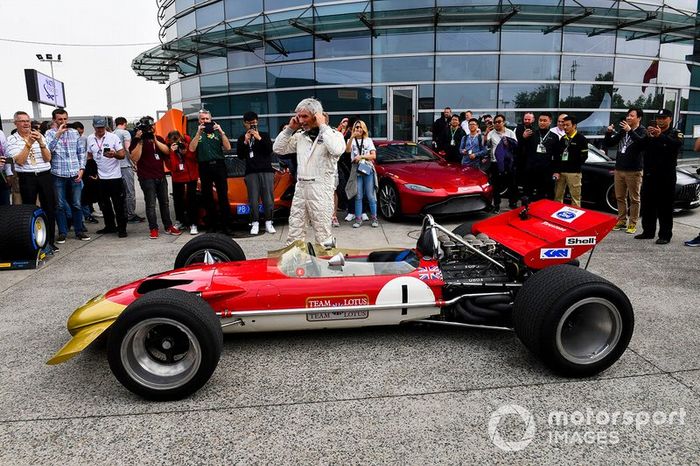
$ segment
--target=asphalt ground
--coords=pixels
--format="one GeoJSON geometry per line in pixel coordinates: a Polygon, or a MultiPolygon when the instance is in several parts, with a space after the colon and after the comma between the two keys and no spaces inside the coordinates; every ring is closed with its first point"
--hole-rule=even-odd
{"type": "MultiPolygon", "coordinates": [[[[597,464],[601,463],[696,464],[700,463],[700,286],[700,248],[687,248],[681,243],[700,232],[700,210],[676,215],[672,243],[663,247],[614,231],[597,248],[588,269],[616,283],[629,295],[636,312],[636,329],[628,350],[614,366],[593,379],[565,379],[549,373],[510,332],[430,326],[409,326],[347,330],[226,336],[221,361],[210,382],[190,399],[165,403],[145,402],[124,389],[110,373],[103,346],[91,347],[67,363],[51,367],[44,363],[69,339],[64,323],[71,312],[92,296],[128,281],[171,268],[177,252],[191,237],[187,234],[149,239],[146,224],[128,225],[129,238],[93,234],[99,225],[90,226],[93,241],[80,242],[71,237],[40,270],[0,272],[0,355],[0,464],[436,464],[497,463],[597,464]]],[[[417,219],[354,229],[346,222],[336,231],[340,246],[413,246],[419,227],[417,219]]],[[[248,257],[255,258],[283,245],[287,226],[278,221],[277,234],[237,238],[248,257]]],[[[449,226],[487,216],[481,214],[443,222],[449,226]]],[[[137,211],[144,213],[141,199],[137,211]]]]}

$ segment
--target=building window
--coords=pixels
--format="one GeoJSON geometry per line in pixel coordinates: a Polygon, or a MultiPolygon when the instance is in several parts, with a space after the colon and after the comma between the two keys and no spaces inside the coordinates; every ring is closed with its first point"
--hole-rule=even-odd
{"type": "Polygon", "coordinates": [[[441,108],[450,107],[454,109],[497,108],[497,84],[435,84],[435,103],[434,108],[441,108]]]}
{"type": "Polygon", "coordinates": [[[269,113],[273,114],[282,113],[282,114],[289,113],[293,113],[298,103],[303,99],[309,97],[314,97],[314,91],[310,88],[309,90],[295,91],[268,92],[269,112],[261,112],[264,113],[269,113]]]}
{"type": "Polygon", "coordinates": [[[220,94],[228,92],[228,85],[227,72],[210,75],[204,75],[200,77],[200,81],[201,93],[203,95],[220,94]]]}
{"type": "Polygon", "coordinates": [[[299,6],[311,5],[312,0],[265,0],[264,5],[265,11],[269,11],[299,6]]]}
{"type": "Polygon", "coordinates": [[[436,81],[482,80],[494,80],[498,78],[498,56],[493,55],[459,56],[452,55],[448,56],[436,56],[436,81]]]}
{"type": "Polygon", "coordinates": [[[521,51],[534,52],[538,51],[549,52],[556,52],[561,50],[561,31],[556,31],[545,35],[541,31],[542,28],[515,27],[503,27],[501,34],[501,50],[506,51],[521,51]]]}
{"type": "Polygon", "coordinates": [[[225,0],[225,9],[226,19],[230,19],[237,18],[260,13],[263,9],[263,0],[225,0]]]}
{"type": "Polygon", "coordinates": [[[561,80],[584,81],[613,81],[613,66],[614,58],[579,56],[567,56],[562,57],[561,80]]]}
{"type": "Polygon", "coordinates": [[[265,62],[281,62],[288,61],[309,59],[313,58],[313,36],[303,36],[291,38],[278,40],[274,42],[280,46],[286,51],[287,56],[281,53],[268,43],[265,47],[265,62]]]}
{"type": "Polygon", "coordinates": [[[559,73],[560,57],[557,55],[502,55],[500,63],[500,79],[505,80],[555,80],[559,79],[559,73]]]}
{"type": "Polygon", "coordinates": [[[540,85],[534,84],[501,84],[499,88],[499,93],[498,108],[520,108],[524,109],[543,108],[558,108],[559,86],[555,84],[544,84],[540,85]]]}
{"type": "Polygon", "coordinates": [[[232,92],[236,92],[252,90],[265,89],[266,87],[266,71],[264,67],[260,67],[229,72],[229,90],[232,92]]]}
{"type": "Polygon", "coordinates": [[[228,68],[233,69],[263,64],[263,48],[258,48],[251,51],[242,51],[236,50],[228,53],[228,68]]]}
{"type": "Polygon", "coordinates": [[[395,82],[418,81],[433,81],[433,72],[434,56],[419,56],[421,57],[377,58],[373,59],[373,82],[395,82]]]}
{"type": "Polygon", "coordinates": [[[364,60],[346,60],[336,61],[316,62],[316,81],[318,85],[337,84],[362,84],[371,82],[371,62],[368,58],[364,60]]]}
{"type": "Polygon", "coordinates": [[[485,29],[462,27],[439,27],[437,30],[436,43],[436,51],[494,51],[498,50],[499,33],[492,33],[485,29]]]}
{"type": "Polygon", "coordinates": [[[248,94],[234,95],[230,96],[231,106],[231,111],[230,115],[242,115],[248,111],[253,111],[259,114],[267,114],[268,113],[267,93],[256,93],[252,94],[248,94]]]}
{"type": "Polygon", "coordinates": [[[194,12],[191,13],[176,20],[177,26],[177,33],[179,37],[184,36],[193,31],[196,27],[195,20],[195,16],[194,12]]]}
{"type": "Polygon", "coordinates": [[[267,67],[267,87],[271,89],[290,87],[305,87],[314,85],[314,63],[303,63],[301,64],[290,64],[267,67]]]}
{"type": "Polygon", "coordinates": [[[322,102],[324,110],[329,112],[342,111],[352,112],[363,111],[367,111],[371,110],[372,100],[372,90],[369,88],[335,88],[331,89],[316,89],[316,97],[322,102]]]}
{"type": "Polygon", "coordinates": [[[434,33],[432,28],[430,29],[403,29],[381,30],[378,37],[373,39],[373,51],[374,55],[403,53],[432,52],[434,49],[434,33]]]}
{"type": "Polygon", "coordinates": [[[615,33],[602,34],[591,37],[587,36],[588,30],[578,30],[570,28],[566,28],[563,38],[563,51],[570,52],[604,54],[612,54],[615,50],[615,33]]]}
{"type": "Polygon", "coordinates": [[[224,20],[224,6],[222,2],[218,2],[195,10],[197,28],[200,29],[219,23],[224,20]]]}
{"type": "Polygon", "coordinates": [[[213,117],[222,116],[227,116],[231,114],[230,110],[229,100],[229,96],[224,96],[220,97],[202,98],[202,103],[204,108],[210,111],[213,117]]]}
{"type": "Polygon", "coordinates": [[[202,74],[210,72],[223,70],[227,69],[227,57],[201,57],[199,61],[202,74]]]}
{"type": "Polygon", "coordinates": [[[350,56],[357,56],[370,55],[371,51],[371,42],[369,34],[355,35],[333,36],[329,43],[321,39],[316,39],[315,44],[316,58],[334,58],[350,56]]]}
{"type": "Polygon", "coordinates": [[[196,78],[192,78],[180,81],[181,88],[182,92],[182,99],[184,100],[199,97],[200,93],[199,82],[199,78],[195,77],[196,78]]]}

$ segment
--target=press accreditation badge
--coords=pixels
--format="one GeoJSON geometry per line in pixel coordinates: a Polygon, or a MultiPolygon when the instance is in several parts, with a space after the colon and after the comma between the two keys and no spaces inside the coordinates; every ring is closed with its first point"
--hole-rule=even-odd
{"type": "Polygon", "coordinates": [[[254,153],[251,149],[251,151],[249,151],[249,158],[252,158],[250,159],[254,158],[254,153]]]}
{"type": "Polygon", "coordinates": [[[450,143],[451,146],[455,146],[455,142],[453,138],[451,141],[451,145],[450,143]]]}
{"type": "Polygon", "coordinates": [[[185,164],[181,163],[177,166],[179,167],[179,171],[184,171],[184,165],[185,164]]]}
{"type": "Polygon", "coordinates": [[[568,161],[568,157],[569,155],[568,150],[567,150],[562,153],[562,157],[561,160],[564,161],[568,161]]]}
{"type": "Polygon", "coordinates": [[[538,144],[537,149],[537,153],[546,153],[546,149],[544,145],[542,144],[538,144]]]}

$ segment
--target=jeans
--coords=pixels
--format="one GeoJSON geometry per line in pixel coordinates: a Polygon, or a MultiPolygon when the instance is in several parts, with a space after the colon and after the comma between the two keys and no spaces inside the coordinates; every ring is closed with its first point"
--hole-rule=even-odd
{"type": "Polygon", "coordinates": [[[362,205],[363,199],[366,195],[369,204],[371,217],[375,218],[377,214],[377,205],[374,174],[372,173],[368,175],[364,175],[358,174],[357,179],[357,194],[355,198],[355,215],[357,219],[361,218],[362,212],[362,205]]]}
{"type": "Polygon", "coordinates": [[[263,172],[261,173],[250,173],[245,175],[245,181],[247,189],[248,201],[253,222],[259,222],[259,209],[258,200],[262,199],[264,211],[264,217],[265,221],[272,221],[274,202],[274,174],[271,172],[263,172]]]}
{"type": "Polygon", "coordinates": [[[67,204],[72,214],[73,227],[76,234],[84,231],[83,214],[81,203],[82,181],[76,182],[74,177],[65,177],[53,176],[54,185],[56,196],[56,220],[58,227],[59,235],[67,236],[68,228],[68,213],[66,207],[67,204]]]}
{"type": "Polygon", "coordinates": [[[149,225],[149,230],[158,229],[158,223],[156,213],[156,199],[158,203],[161,217],[166,230],[173,225],[170,215],[169,208],[167,179],[165,177],[160,179],[150,179],[138,180],[144,194],[146,210],[146,215],[149,225]]]}

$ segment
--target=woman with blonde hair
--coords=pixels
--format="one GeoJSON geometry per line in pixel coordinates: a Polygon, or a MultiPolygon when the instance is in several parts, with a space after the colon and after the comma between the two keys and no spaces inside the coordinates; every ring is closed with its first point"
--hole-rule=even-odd
{"type": "Polygon", "coordinates": [[[355,221],[352,228],[359,228],[362,223],[362,211],[363,199],[366,195],[370,208],[371,220],[371,227],[378,227],[376,190],[378,185],[377,175],[373,163],[376,158],[376,149],[372,140],[369,136],[366,124],[361,120],[357,120],[352,127],[351,137],[347,142],[347,150],[351,155],[351,170],[346,189],[348,200],[355,196],[355,221]]]}

